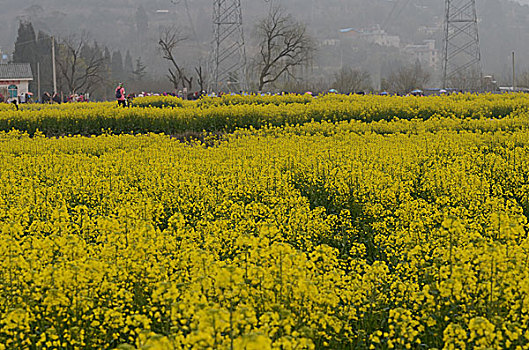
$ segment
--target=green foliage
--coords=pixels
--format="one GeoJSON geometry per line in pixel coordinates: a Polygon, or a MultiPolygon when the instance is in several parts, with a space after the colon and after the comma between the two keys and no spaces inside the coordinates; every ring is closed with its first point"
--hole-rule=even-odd
{"type": "MultiPolygon", "coordinates": [[[[450,101],[473,113],[475,118],[440,117],[373,121],[311,122],[299,125],[243,129],[214,141],[183,143],[169,136],[152,134],[49,138],[15,131],[0,134],[0,298],[0,349],[104,348],[137,349],[427,349],[523,349],[529,347],[529,268],[528,214],[529,210],[529,125],[526,111],[493,120],[485,97],[461,96],[433,101],[437,107],[450,101]]],[[[90,112],[91,105],[32,108],[35,117],[50,111],[90,112]]],[[[337,104],[347,97],[334,97],[325,103],[328,109],[337,104]]],[[[367,116],[370,105],[361,99],[367,116]]],[[[106,105],[109,115],[119,111],[106,105]]]]}
{"type": "MultiPolygon", "coordinates": [[[[521,95],[455,95],[448,97],[431,97],[427,98],[403,97],[329,95],[313,99],[310,95],[262,96],[226,96],[222,98],[207,98],[196,101],[185,101],[171,97],[148,97],[135,100],[135,108],[118,108],[115,103],[97,103],[62,105],[58,106],[36,105],[24,106],[21,111],[13,111],[11,106],[0,110],[0,130],[7,131],[14,129],[27,132],[32,135],[38,130],[48,136],[58,136],[71,134],[98,135],[109,130],[114,133],[147,133],[151,132],[175,135],[188,132],[231,132],[239,128],[294,125],[317,121],[337,122],[342,121],[359,121],[363,122],[441,118],[457,119],[455,120],[498,118],[523,115],[529,103],[529,96],[521,95]]],[[[526,120],[523,116],[513,119],[525,125],[526,120]]]]}

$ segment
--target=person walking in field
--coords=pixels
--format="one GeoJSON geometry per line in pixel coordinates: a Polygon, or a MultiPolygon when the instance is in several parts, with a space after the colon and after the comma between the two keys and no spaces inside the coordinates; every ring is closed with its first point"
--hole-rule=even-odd
{"type": "Polygon", "coordinates": [[[50,94],[51,93],[45,92],[44,93],[41,98],[41,102],[45,104],[47,104],[51,103],[52,99],[52,98],[50,94]]]}
{"type": "Polygon", "coordinates": [[[54,93],[52,97],[53,104],[54,103],[60,104],[61,102],[61,97],[58,93],[54,93]]]}
{"type": "Polygon", "coordinates": [[[118,106],[126,107],[126,101],[125,90],[123,86],[123,83],[120,83],[116,89],[115,91],[115,95],[118,102],[118,106]]]}

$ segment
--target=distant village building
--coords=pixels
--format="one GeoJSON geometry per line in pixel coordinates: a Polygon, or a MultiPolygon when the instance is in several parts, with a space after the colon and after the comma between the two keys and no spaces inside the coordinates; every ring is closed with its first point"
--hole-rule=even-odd
{"type": "Polygon", "coordinates": [[[439,23],[433,26],[422,26],[418,27],[417,32],[424,35],[431,37],[437,35],[442,29],[442,27],[443,23],[439,23]]]}
{"type": "Polygon", "coordinates": [[[28,63],[2,63],[0,66],[0,92],[5,98],[9,99],[16,98],[29,92],[29,82],[33,80],[33,76],[30,64],[28,63]]]}
{"type": "Polygon", "coordinates": [[[383,30],[378,28],[372,31],[364,33],[362,37],[367,41],[381,46],[399,48],[400,46],[400,37],[395,35],[390,35],[383,30]]]}
{"type": "Polygon", "coordinates": [[[435,47],[435,40],[425,40],[423,44],[417,45],[408,45],[403,48],[403,51],[409,55],[413,60],[418,61],[423,64],[431,68],[437,68],[439,61],[439,51],[435,47]]]}
{"type": "MultiPolygon", "coordinates": [[[[400,37],[396,35],[390,35],[378,25],[368,29],[363,29],[359,30],[352,28],[344,28],[339,31],[341,39],[359,39],[369,43],[375,44],[383,47],[392,48],[413,62],[419,61],[424,66],[436,70],[439,68],[440,60],[440,52],[435,46],[435,40],[424,40],[422,44],[412,44],[406,45],[402,43],[400,37]]],[[[335,42],[331,39],[325,39],[325,46],[333,46],[335,42]]],[[[423,27],[425,31],[433,32],[435,28],[423,27]]]]}
{"type": "Polygon", "coordinates": [[[332,47],[339,46],[341,42],[339,39],[335,39],[329,38],[331,39],[327,38],[329,39],[323,39],[321,42],[321,46],[330,46],[332,47]]]}
{"type": "Polygon", "coordinates": [[[400,37],[395,35],[390,35],[378,26],[377,26],[372,29],[368,30],[357,30],[353,28],[349,28],[341,29],[340,32],[342,36],[349,37],[357,37],[371,43],[386,47],[400,48],[400,37]]]}

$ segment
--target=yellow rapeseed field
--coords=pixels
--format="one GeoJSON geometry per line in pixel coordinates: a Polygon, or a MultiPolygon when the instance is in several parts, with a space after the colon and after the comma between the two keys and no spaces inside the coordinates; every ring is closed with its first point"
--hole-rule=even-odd
{"type": "Polygon", "coordinates": [[[170,101],[158,106],[117,109],[110,103],[61,106],[30,106],[18,112],[0,106],[0,119],[15,125],[46,126],[11,130],[6,126],[0,140],[0,349],[491,349],[529,349],[529,123],[526,96],[459,96],[452,97],[400,98],[333,96],[314,101],[303,97],[228,97],[223,100],[170,101]],[[52,136],[73,134],[75,121],[100,118],[131,119],[145,115],[134,134],[119,134],[126,129],[107,128],[97,136],[52,136]],[[183,117],[199,131],[224,132],[204,135],[200,141],[180,142],[173,134],[180,129],[163,129],[183,117]],[[147,128],[146,120],[154,120],[158,131],[147,128]],[[217,121],[219,128],[199,127],[217,121]],[[232,114],[241,123],[228,124],[232,114]],[[323,118],[313,117],[329,110],[323,118]]]}
{"type": "Polygon", "coordinates": [[[463,94],[440,97],[390,97],[370,95],[362,96],[329,95],[316,98],[295,95],[277,96],[226,96],[222,98],[207,98],[197,101],[185,101],[172,97],[148,97],[135,99],[135,108],[119,108],[115,102],[53,105],[23,105],[18,112],[8,105],[0,106],[0,131],[10,131],[14,129],[27,132],[32,135],[39,131],[49,136],[83,135],[87,136],[109,133],[161,133],[176,135],[188,132],[232,132],[238,128],[293,125],[324,121],[331,122],[349,121],[353,120],[365,122],[400,119],[405,120],[426,120],[439,117],[461,119],[503,118],[514,113],[528,113],[529,95],[475,95],[463,94]]]}

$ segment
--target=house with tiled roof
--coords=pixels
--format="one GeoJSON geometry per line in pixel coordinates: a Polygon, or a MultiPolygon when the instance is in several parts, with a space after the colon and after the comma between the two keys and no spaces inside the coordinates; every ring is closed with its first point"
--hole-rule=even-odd
{"type": "Polygon", "coordinates": [[[33,80],[33,76],[30,64],[28,63],[0,63],[0,93],[7,99],[15,98],[21,95],[26,95],[29,91],[29,82],[33,80]]]}

